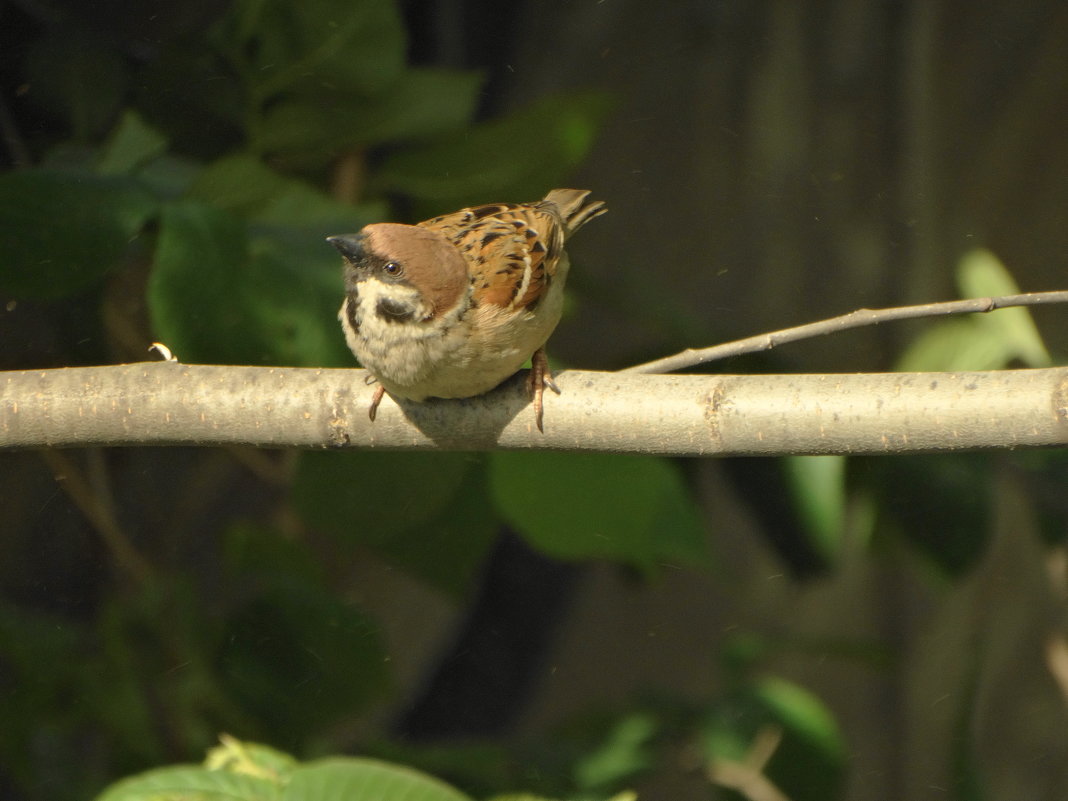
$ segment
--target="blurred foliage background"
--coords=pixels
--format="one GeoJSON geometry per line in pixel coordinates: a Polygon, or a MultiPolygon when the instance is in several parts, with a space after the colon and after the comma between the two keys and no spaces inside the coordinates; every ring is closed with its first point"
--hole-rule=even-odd
{"type": "MultiPolygon", "coordinates": [[[[23,799],[86,799],[119,777],[163,763],[197,761],[223,731],[307,758],[330,753],[371,754],[427,769],[478,797],[512,789],[594,800],[632,786],[645,798],[738,798],[709,779],[707,767],[776,740],[766,773],[790,799],[1063,798],[1068,786],[1066,460],[1062,451],[869,459],[669,460],[562,454],[296,453],[150,448],[3,454],[0,472],[0,797],[23,799]]],[[[599,370],[854,309],[1024,289],[1064,289],[1068,234],[1068,9],[1060,2],[706,0],[657,5],[634,0],[432,0],[12,1],[0,2],[0,367],[22,369],[143,360],[149,342],[165,341],[184,362],[345,366],[352,363],[334,319],[342,285],[336,256],[322,239],[380,219],[417,220],[471,203],[537,199],[556,185],[589,186],[611,211],[574,241],[570,312],[551,344],[557,363],[599,370]]],[[[1053,309],[858,330],[718,367],[733,372],[991,368],[1059,362],[1068,333],[1065,315],[1053,309]]]]}

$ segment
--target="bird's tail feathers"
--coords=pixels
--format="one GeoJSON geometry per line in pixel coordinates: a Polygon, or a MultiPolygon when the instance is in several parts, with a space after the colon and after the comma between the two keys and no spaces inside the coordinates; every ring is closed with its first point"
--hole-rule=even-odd
{"type": "Polygon", "coordinates": [[[564,222],[568,236],[574,233],[586,223],[592,219],[606,212],[607,208],[602,201],[587,201],[587,197],[591,194],[590,190],[562,189],[554,189],[545,196],[543,203],[555,205],[557,211],[564,222]]]}

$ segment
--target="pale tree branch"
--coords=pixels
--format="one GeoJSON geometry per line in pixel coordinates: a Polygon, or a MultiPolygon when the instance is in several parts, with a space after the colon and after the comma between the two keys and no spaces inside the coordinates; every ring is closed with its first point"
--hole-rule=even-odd
{"type": "Polygon", "coordinates": [[[984,372],[811,375],[660,375],[566,371],[555,376],[562,393],[546,398],[545,433],[537,431],[521,375],[491,393],[471,399],[397,404],[386,398],[373,424],[367,414],[373,390],[361,369],[314,369],[216,366],[158,362],[111,366],[0,373],[0,447],[177,444],[317,448],[374,448],[440,450],[547,449],[682,455],[754,455],[922,452],[969,449],[1068,445],[1068,367],[984,372]]]}
{"type": "Polygon", "coordinates": [[[879,309],[860,309],[844,315],[700,349],[688,349],[677,354],[627,368],[620,372],[649,373],[668,373],[718,360],[771,349],[780,345],[850,329],[892,321],[970,313],[987,313],[998,309],[1019,306],[1033,306],[1068,302],[1068,291],[1048,291],[1005,296],[979,298],[879,309]]]}
{"type": "Polygon", "coordinates": [[[1046,642],[1046,665],[1067,704],[1068,702],[1068,640],[1060,632],[1048,635],[1046,642]]]}
{"type": "Polygon", "coordinates": [[[152,575],[152,567],[145,557],[138,551],[119,524],[110,490],[101,476],[106,470],[98,450],[90,450],[88,456],[90,471],[99,477],[94,482],[73,460],[61,452],[53,449],[41,450],[41,456],[53,472],[55,480],[88,519],[114,557],[117,564],[138,583],[145,584],[152,575]]]}
{"type": "Polygon", "coordinates": [[[719,759],[713,760],[707,769],[710,780],[716,784],[736,791],[750,801],[791,801],[764,774],[765,768],[781,742],[782,738],[782,728],[777,726],[766,726],[759,731],[753,743],[742,761],[719,759]]]}

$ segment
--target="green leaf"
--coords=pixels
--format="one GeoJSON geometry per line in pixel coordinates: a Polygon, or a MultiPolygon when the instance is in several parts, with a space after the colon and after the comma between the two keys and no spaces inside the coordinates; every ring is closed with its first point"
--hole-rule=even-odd
{"type": "Polygon", "coordinates": [[[623,561],[646,569],[665,561],[702,565],[707,559],[704,534],[695,507],[674,464],[660,458],[594,454],[563,454],[548,452],[492,453],[490,461],[491,493],[502,516],[535,547],[554,557],[570,559],[608,558],[623,561]]]}
{"type": "Polygon", "coordinates": [[[293,501],[306,523],[350,542],[376,544],[426,525],[445,510],[457,493],[472,459],[467,454],[430,452],[336,451],[334,452],[302,452],[293,484],[293,501]]]}
{"type": "Polygon", "coordinates": [[[487,496],[486,481],[479,458],[465,453],[337,452],[302,452],[292,488],[293,502],[305,523],[350,546],[370,546],[387,560],[454,597],[462,597],[474,582],[495,538],[499,521],[487,496]]]}
{"type": "Polygon", "coordinates": [[[796,507],[811,541],[823,555],[833,562],[841,550],[847,498],[845,482],[846,458],[841,456],[789,456],[782,460],[783,469],[796,507]]]}
{"type": "Polygon", "coordinates": [[[388,684],[387,657],[376,625],[362,611],[309,584],[281,579],[239,610],[228,622],[219,659],[222,679],[230,694],[246,711],[267,724],[274,736],[291,742],[364,709],[367,704],[379,697],[388,684]]]}
{"type": "Polygon", "coordinates": [[[283,801],[470,801],[469,797],[442,781],[410,768],[366,758],[332,758],[309,763],[295,771],[283,795],[283,801]]]}
{"type": "MultiPolygon", "coordinates": [[[[902,371],[952,371],[1001,369],[1016,361],[1032,367],[1048,366],[1052,361],[1027,308],[1015,307],[950,319],[931,327],[913,342],[899,361],[897,368],[902,371]]],[[[984,250],[976,250],[965,254],[958,267],[957,275],[963,297],[985,297],[1018,294],[1019,289],[1008,272],[992,253],[984,250]]]]}
{"type": "Polygon", "coordinates": [[[976,722],[985,703],[984,692],[979,688],[985,679],[985,660],[980,653],[972,653],[965,664],[964,675],[958,674],[955,684],[953,703],[956,710],[954,723],[949,738],[951,743],[949,760],[951,773],[955,778],[955,801],[988,801],[992,784],[988,764],[977,743],[976,722]]]}
{"type": "Polygon", "coordinates": [[[928,557],[947,575],[956,576],[970,569],[983,554],[991,536],[991,516],[990,501],[994,486],[991,462],[985,454],[944,453],[927,455],[907,455],[888,460],[866,458],[856,474],[864,478],[877,502],[880,517],[928,557]]]}
{"type": "Polygon", "coordinates": [[[98,158],[97,171],[102,175],[128,174],[164,153],[168,145],[167,138],[146,123],[136,111],[127,110],[105,144],[98,158]]]}
{"type": "MultiPolygon", "coordinates": [[[[505,738],[487,738],[438,739],[426,741],[394,738],[369,742],[365,756],[406,766],[442,778],[447,777],[450,782],[464,787],[465,791],[480,798],[502,787],[514,785],[516,780],[516,747],[505,738]]],[[[537,770],[527,761],[527,773],[537,770]]]]}
{"type": "Polygon", "coordinates": [[[522,200],[540,197],[548,189],[561,184],[569,173],[588,153],[600,122],[612,105],[608,96],[598,93],[549,96],[508,117],[484,123],[435,144],[403,151],[387,159],[375,177],[376,185],[385,190],[400,192],[431,203],[439,210],[449,210],[472,203],[497,199],[522,200]]]}
{"type": "Polygon", "coordinates": [[[91,705],[91,718],[109,738],[115,748],[141,764],[159,762],[169,753],[201,749],[211,742],[215,734],[214,721],[233,715],[233,707],[210,664],[217,647],[219,623],[205,608],[202,594],[187,575],[155,573],[151,581],[138,585],[138,590],[119,593],[106,599],[99,615],[96,641],[104,648],[103,668],[84,671],[83,705],[91,705]],[[165,737],[158,725],[161,720],[169,721],[165,737]],[[150,688],[144,684],[144,676],[155,676],[150,688]],[[158,694],[153,701],[147,700],[153,692],[158,694]]]}
{"type": "Polygon", "coordinates": [[[397,79],[404,67],[405,53],[405,34],[398,7],[390,0],[363,0],[359,4],[343,0],[306,0],[297,4],[280,0],[239,0],[233,4],[230,14],[216,28],[211,38],[232,63],[240,64],[239,71],[258,106],[276,98],[282,93],[305,94],[328,88],[340,93],[350,92],[366,94],[384,90],[397,79]]]}
{"type": "Polygon", "coordinates": [[[145,188],[162,201],[171,201],[179,199],[185,194],[195,178],[202,170],[202,164],[186,157],[166,153],[143,164],[136,172],[137,178],[145,188]]]}
{"type": "Polygon", "coordinates": [[[781,737],[764,773],[785,796],[796,801],[825,801],[839,796],[845,769],[845,746],[835,720],[821,701],[803,688],[776,677],[766,677],[740,688],[711,705],[700,729],[700,743],[706,759],[745,762],[758,737],[780,733],[781,737]]]}
{"type": "Polygon", "coordinates": [[[299,365],[351,364],[336,322],[336,310],[342,291],[336,256],[321,239],[287,226],[250,228],[237,218],[201,203],[181,202],[165,207],[148,290],[149,305],[156,334],[182,361],[216,363],[265,363],[299,365]]]}
{"type": "Polygon", "coordinates": [[[977,248],[964,254],[957,266],[957,282],[963,297],[988,297],[1019,294],[1020,290],[1014,279],[1005,267],[993,253],[985,249],[977,248]]]}
{"type": "Polygon", "coordinates": [[[717,704],[703,723],[700,733],[700,744],[707,760],[722,759],[734,761],[743,761],[749,745],[749,741],[755,731],[752,720],[753,710],[733,702],[730,706],[717,704]]]}
{"type": "MultiPolygon", "coordinates": [[[[248,154],[238,154],[218,160],[207,166],[191,185],[188,196],[242,216],[250,221],[251,250],[278,263],[287,296],[295,301],[301,296],[292,292],[292,286],[304,289],[316,304],[309,312],[326,325],[325,341],[304,355],[292,355],[284,358],[300,358],[309,363],[349,366],[355,362],[345,349],[336,319],[336,308],[340,305],[341,291],[340,261],[335,250],[324,241],[328,235],[355,231],[383,217],[385,210],[381,204],[350,205],[335,201],[304,182],[283,176],[248,154]]],[[[263,311],[268,325],[275,313],[272,286],[247,287],[268,301],[263,311]]],[[[302,329],[310,333],[322,332],[318,327],[303,325],[302,329]]],[[[294,313],[298,303],[288,313],[294,313]]]]}
{"type": "Polygon", "coordinates": [[[203,169],[189,187],[189,197],[256,221],[277,226],[290,226],[317,238],[314,243],[321,247],[323,237],[336,233],[355,231],[367,224],[382,219],[385,209],[380,205],[353,206],[335,201],[307,183],[284,176],[268,167],[252,154],[240,153],[217,160],[203,169]]]}
{"type": "Polygon", "coordinates": [[[297,581],[311,586],[326,587],[322,565],[308,545],[304,540],[286,535],[270,527],[243,521],[231,525],[224,534],[224,554],[226,567],[234,572],[274,582],[284,579],[297,581]]]}
{"type": "Polygon", "coordinates": [[[802,687],[777,677],[766,677],[756,682],[751,689],[753,701],[763,710],[758,715],[768,717],[783,729],[783,738],[767,769],[768,776],[793,801],[822,801],[839,796],[846,765],[846,748],[836,721],[822,701],[802,687]]]}
{"type": "Polygon", "coordinates": [[[825,705],[814,695],[796,684],[774,676],[768,676],[757,682],[753,689],[755,696],[774,714],[775,718],[796,735],[800,736],[827,759],[838,762],[844,759],[845,748],[840,731],[835,720],[825,705]]]}
{"type": "Polygon", "coordinates": [[[582,790],[603,790],[630,779],[640,772],[647,770],[655,764],[655,756],[651,748],[651,742],[660,729],[660,724],[654,716],[646,712],[635,712],[625,716],[615,724],[604,742],[598,747],[577,760],[574,768],[576,784],[582,790]]]}
{"type": "Polygon", "coordinates": [[[247,280],[251,259],[247,231],[240,220],[202,204],[182,203],[167,206],[164,210],[148,292],[148,300],[155,333],[183,362],[214,361],[238,364],[263,358],[248,341],[250,326],[244,304],[242,280],[247,280]]]}
{"type": "Polygon", "coordinates": [[[265,779],[193,766],[174,766],[149,771],[123,780],[111,786],[97,797],[95,801],[274,801],[282,797],[279,785],[265,779]]]}
{"type": "Polygon", "coordinates": [[[317,152],[323,163],[344,149],[432,136],[454,131],[466,125],[473,116],[483,78],[477,73],[438,69],[408,69],[387,92],[342,103],[323,97],[303,95],[271,106],[257,132],[251,147],[260,152],[317,152]]]}
{"type": "MultiPolygon", "coordinates": [[[[983,334],[1002,343],[1001,367],[1016,359],[1031,367],[1042,367],[1052,365],[1052,360],[1033,321],[1030,311],[1024,307],[1015,307],[995,311],[984,315],[975,315],[975,321],[983,330],[983,334]]],[[[986,250],[979,249],[970,252],[963,257],[958,267],[958,280],[963,297],[980,297],[1019,294],[1020,290],[1012,276],[994,254],[986,250]]]]}
{"type": "Polygon", "coordinates": [[[9,787],[28,787],[39,781],[44,768],[51,779],[72,790],[86,778],[73,757],[80,752],[77,736],[70,733],[81,725],[100,725],[90,706],[92,696],[86,693],[86,675],[103,673],[103,664],[92,646],[93,639],[88,623],[18,605],[8,596],[0,600],[0,648],[4,686],[18,689],[5,695],[3,702],[3,724],[0,728],[0,763],[4,763],[9,787]],[[46,730],[51,741],[48,756],[43,757],[34,745],[46,730]],[[56,708],[57,699],[83,699],[88,702],[75,704],[61,710],[56,708]]]}
{"type": "Polygon", "coordinates": [[[86,139],[104,129],[114,118],[125,90],[126,76],[122,59],[114,49],[83,29],[59,29],[37,40],[29,47],[26,66],[26,98],[39,107],[63,119],[69,124],[75,139],[86,139]]]}
{"type": "Polygon", "coordinates": [[[463,479],[447,504],[424,524],[420,525],[417,536],[395,536],[383,538],[374,543],[375,550],[391,562],[459,601],[468,598],[471,588],[481,575],[483,566],[499,530],[501,522],[489,497],[486,475],[480,464],[463,466],[463,479]]]}
{"type": "Polygon", "coordinates": [[[204,761],[204,766],[212,770],[222,770],[232,773],[263,778],[280,785],[287,782],[298,763],[291,755],[265,745],[251,742],[243,742],[223,733],[220,737],[220,745],[210,749],[204,761]]]}
{"type": "Polygon", "coordinates": [[[0,175],[0,286],[13,295],[48,299],[64,297],[83,290],[97,281],[120,260],[145,223],[157,210],[155,200],[136,183],[128,179],[42,170],[27,170],[0,175]]]}
{"type": "Polygon", "coordinates": [[[895,369],[906,372],[951,371],[996,369],[1003,366],[1003,345],[995,338],[979,330],[974,321],[967,319],[950,319],[937,324],[926,330],[912,342],[897,363],[895,369]]]}

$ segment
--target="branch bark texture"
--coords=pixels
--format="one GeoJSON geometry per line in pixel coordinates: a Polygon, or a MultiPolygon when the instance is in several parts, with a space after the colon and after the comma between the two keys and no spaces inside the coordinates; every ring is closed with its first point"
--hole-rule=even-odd
{"type": "Polygon", "coordinates": [[[163,362],[0,373],[0,448],[170,444],[199,445],[241,444],[267,447],[483,450],[502,449],[546,449],[691,455],[754,455],[923,452],[947,450],[1068,445],[1068,368],[982,372],[801,375],[667,375],[566,371],[555,376],[563,394],[546,396],[545,433],[539,433],[520,377],[477,399],[398,404],[384,399],[375,423],[367,415],[373,389],[364,370],[210,366],[163,362]]]}

